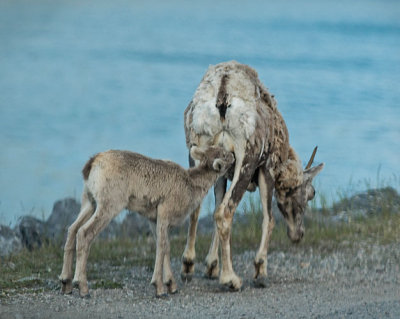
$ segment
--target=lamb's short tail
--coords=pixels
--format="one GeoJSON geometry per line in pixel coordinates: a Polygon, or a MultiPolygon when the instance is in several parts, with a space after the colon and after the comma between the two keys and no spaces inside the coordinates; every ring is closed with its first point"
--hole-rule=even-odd
{"type": "Polygon", "coordinates": [[[84,180],[87,180],[90,174],[91,168],[92,170],[92,165],[94,161],[98,154],[96,154],[89,159],[85,165],[82,170],[82,173],[84,180]]]}

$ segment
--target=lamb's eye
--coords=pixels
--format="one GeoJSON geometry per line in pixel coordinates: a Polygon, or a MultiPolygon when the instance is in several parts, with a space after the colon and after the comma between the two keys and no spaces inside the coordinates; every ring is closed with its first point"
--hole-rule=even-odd
{"type": "Polygon", "coordinates": [[[231,104],[230,104],[226,107],[229,108],[231,107],[231,104]]]}

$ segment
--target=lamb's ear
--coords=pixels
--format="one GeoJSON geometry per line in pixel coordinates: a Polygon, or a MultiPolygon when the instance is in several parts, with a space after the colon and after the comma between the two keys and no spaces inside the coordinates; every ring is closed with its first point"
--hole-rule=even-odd
{"type": "Polygon", "coordinates": [[[318,165],[305,170],[304,173],[304,179],[305,181],[309,181],[313,179],[314,177],[320,173],[324,166],[324,163],[322,163],[318,165]]]}
{"type": "Polygon", "coordinates": [[[224,163],[225,162],[221,159],[218,158],[213,161],[213,167],[215,171],[220,172],[222,170],[224,163]]]}
{"type": "Polygon", "coordinates": [[[196,146],[192,146],[190,150],[190,154],[193,159],[196,160],[200,160],[200,161],[204,158],[205,154],[205,153],[200,147],[196,146]]]}

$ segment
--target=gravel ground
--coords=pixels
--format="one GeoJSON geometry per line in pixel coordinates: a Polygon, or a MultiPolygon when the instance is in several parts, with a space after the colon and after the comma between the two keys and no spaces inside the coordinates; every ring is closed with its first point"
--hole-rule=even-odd
{"type": "MultiPolygon", "coordinates": [[[[263,289],[255,288],[252,283],[254,253],[248,252],[234,258],[235,271],[243,278],[243,289],[239,292],[230,292],[219,286],[218,281],[205,279],[202,275],[205,266],[197,264],[196,272],[192,282],[185,284],[178,280],[179,293],[163,299],[154,298],[154,289],[149,283],[152,275],[151,270],[145,267],[135,267],[129,270],[110,269],[104,276],[109,279],[122,277],[123,289],[91,289],[91,299],[80,299],[76,290],[72,295],[62,296],[56,290],[37,293],[20,294],[1,299],[0,318],[165,318],[270,318],[400,318],[400,244],[393,244],[385,246],[363,244],[356,248],[345,248],[323,253],[299,247],[286,253],[274,252],[269,255],[269,286],[263,289]]],[[[180,260],[173,260],[173,267],[177,280],[179,276],[180,260]]]]}

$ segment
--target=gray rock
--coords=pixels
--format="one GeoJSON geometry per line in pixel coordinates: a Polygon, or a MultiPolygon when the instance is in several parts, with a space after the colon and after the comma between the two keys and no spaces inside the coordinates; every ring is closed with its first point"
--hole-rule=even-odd
{"type": "Polygon", "coordinates": [[[355,211],[359,216],[362,212],[364,214],[387,213],[398,213],[400,206],[400,196],[394,188],[390,187],[384,187],[386,188],[371,189],[354,195],[348,198],[345,198],[332,205],[332,212],[355,211]]]}
{"type": "Polygon", "coordinates": [[[47,238],[45,228],[45,223],[38,219],[34,217],[30,216],[23,216],[20,221],[18,228],[20,233],[23,246],[27,247],[30,251],[37,247],[41,247],[43,243],[47,241],[47,238]]]}
{"type": "Polygon", "coordinates": [[[136,238],[142,236],[147,236],[152,235],[152,231],[150,225],[150,221],[146,218],[137,213],[133,212],[129,212],[125,217],[121,225],[120,235],[131,238],[136,238]]]}
{"type": "Polygon", "coordinates": [[[74,222],[78,215],[80,210],[80,205],[75,199],[71,198],[64,198],[66,199],[59,200],[54,203],[52,212],[46,222],[46,226],[47,236],[52,240],[58,241],[65,240],[67,232],[69,226],[74,222]]]}
{"type": "Polygon", "coordinates": [[[354,218],[360,218],[375,214],[395,214],[400,212],[400,196],[394,188],[390,187],[384,187],[386,188],[370,189],[364,192],[358,193],[348,198],[345,198],[333,204],[330,210],[331,220],[334,222],[348,222],[354,218]]]}
{"type": "MultiPolygon", "coordinates": [[[[46,232],[47,237],[52,241],[57,242],[65,242],[69,226],[75,221],[79,214],[81,205],[75,199],[71,198],[64,198],[66,199],[59,200],[54,203],[52,212],[45,224],[46,232]]],[[[119,235],[120,231],[120,226],[116,221],[112,220],[105,230],[100,233],[99,237],[103,239],[110,239],[115,238],[119,235]]]]}
{"type": "Polygon", "coordinates": [[[14,253],[20,251],[22,248],[22,243],[18,233],[10,228],[6,226],[2,225],[0,225],[0,256],[3,257],[10,254],[10,253],[14,253]]]}

